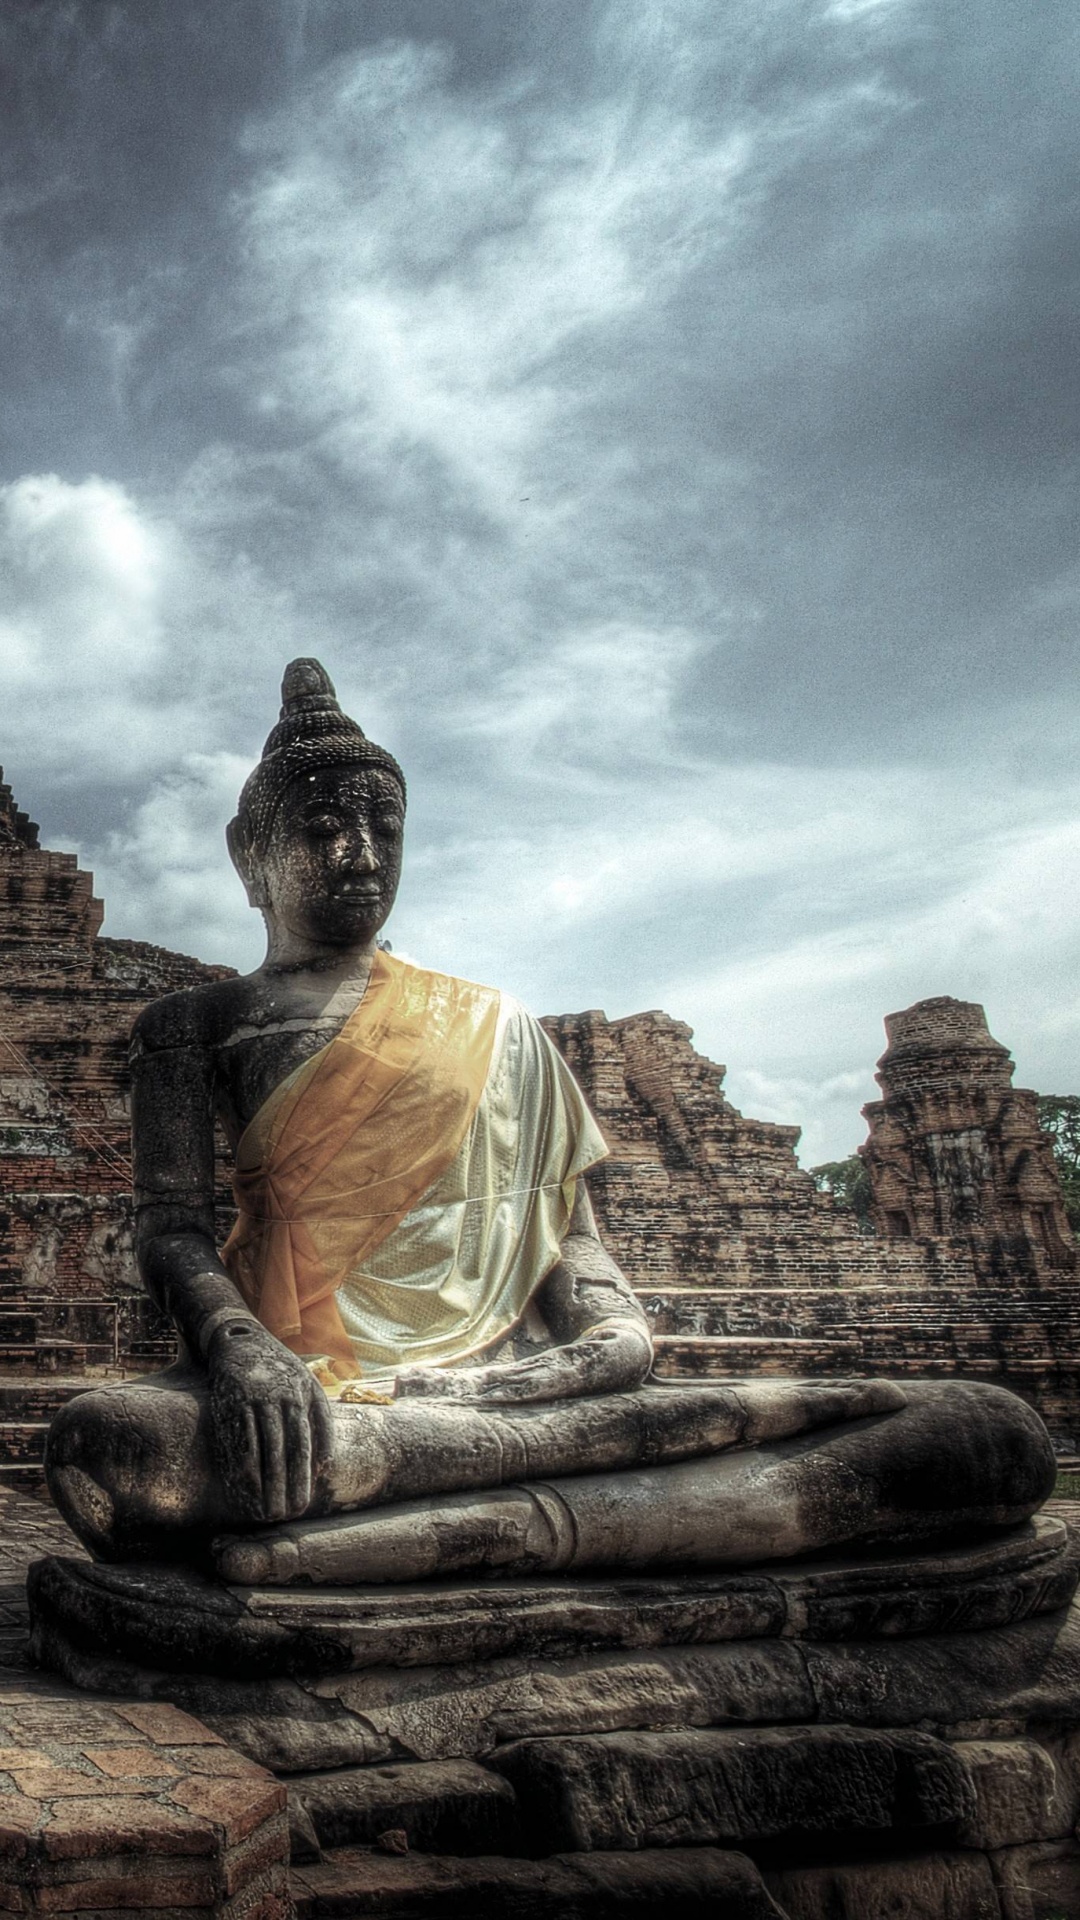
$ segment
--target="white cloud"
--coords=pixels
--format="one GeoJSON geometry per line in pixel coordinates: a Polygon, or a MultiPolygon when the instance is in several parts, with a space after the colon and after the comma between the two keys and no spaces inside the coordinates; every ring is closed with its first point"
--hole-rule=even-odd
{"type": "MultiPolygon", "coordinates": [[[[1053,1090],[1075,1083],[1080,1055],[1080,997],[1075,986],[1080,959],[1080,792],[1044,794],[1044,817],[1020,829],[989,826],[981,839],[961,829],[953,849],[953,884],[940,887],[932,870],[902,912],[883,895],[877,913],[844,918],[843,924],[740,953],[722,965],[668,978],[663,998],[692,1021],[705,1052],[722,1050],[733,1063],[732,1090],[763,1117],[799,1121],[806,1130],[799,1154],[806,1164],[849,1151],[863,1135],[855,1099],[846,1113],[839,1102],[849,1073],[863,1089],[861,1099],[875,1098],[869,1070],[884,1044],[880,1022],[885,1014],[941,992],[985,1003],[993,1030],[1017,1055],[1017,1082],[1053,1090]],[[1061,809],[1072,815],[1063,825],[1056,816],[1061,809]]],[[[873,895],[862,853],[851,877],[855,894],[873,895]]],[[[914,859],[920,852],[920,821],[914,808],[906,826],[914,859]]],[[[949,837],[946,805],[938,836],[949,837]]]]}
{"type": "Polygon", "coordinates": [[[159,531],[143,519],[125,488],[95,476],[78,485],[46,474],[28,475],[0,489],[0,616],[6,641],[0,664],[3,685],[25,697],[49,693],[50,683],[67,690],[117,675],[141,676],[155,663],[161,644],[161,597],[167,565],[166,544],[159,531]]]}
{"type": "Polygon", "coordinates": [[[107,904],[106,932],[187,951],[193,945],[201,957],[229,962],[243,971],[259,962],[264,946],[261,917],[251,910],[225,848],[224,826],[234,813],[237,796],[250,768],[238,755],[191,753],[153,785],[126,827],[110,833],[102,846],[92,854],[96,883],[107,904]]]}
{"type": "Polygon", "coordinates": [[[165,729],[154,682],[163,660],[164,610],[174,563],[168,533],[145,516],[123,486],[94,476],[78,484],[44,474],[28,475],[0,489],[0,688],[9,711],[18,713],[18,730],[9,750],[61,780],[103,773],[122,777],[145,767],[165,729]]]}
{"type": "Polygon", "coordinates": [[[175,766],[194,743],[213,749],[225,737],[248,734],[253,752],[274,714],[248,715],[253,676],[262,702],[294,647],[293,607],[236,546],[222,550],[181,530],[178,514],[161,505],[151,509],[120,484],[94,476],[75,483],[52,474],[30,474],[0,488],[0,693],[19,724],[5,749],[12,774],[24,767],[59,784],[144,782],[175,766]]]}
{"type": "Polygon", "coordinates": [[[704,140],[670,112],[644,117],[626,139],[625,110],[615,97],[561,116],[514,115],[506,98],[481,108],[450,90],[442,57],[402,43],[324,68],[292,109],[265,125],[256,143],[264,169],[242,208],[252,279],[250,296],[279,332],[267,374],[268,398],[321,423],[325,442],[353,467],[389,458],[399,464],[391,485],[409,488],[412,462],[435,459],[444,483],[501,526],[555,525],[569,509],[545,468],[554,453],[563,487],[571,477],[557,439],[580,396],[556,356],[614,326],[687,270],[693,253],[715,245],[730,189],[748,163],[748,136],[736,130],[704,140]]]}
{"type": "Polygon", "coordinates": [[[655,630],[611,619],[566,633],[520,657],[494,675],[490,684],[444,718],[462,736],[478,735],[503,768],[519,780],[534,776],[577,784],[599,773],[624,774],[629,761],[656,771],[670,764],[691,765],[680,745],[672,709],[689,669],[702,653],[701,641],[684,631],[655,630]]]}
{"type": "Polygon", "coordinates": [[[724,1090],[733,1104],[750,1116],[801,1128],[796,1150],[801,1164],[807,1168],[847,1156],[865,1136],[865,1124],[860,1117],[861,1107],[879,1093],[871,1078],[872,1068],[869,1063],[865,1070],[831,1074],[822,1079],[795,1075],[771,1075],[749,1066],[728,1073],[724,1090]]]}

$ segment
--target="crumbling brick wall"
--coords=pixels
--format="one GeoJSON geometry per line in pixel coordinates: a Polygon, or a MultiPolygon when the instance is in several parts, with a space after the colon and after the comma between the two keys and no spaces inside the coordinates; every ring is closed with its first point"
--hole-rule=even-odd
{"type": "Polygon", "coordinates": [[[70,1363],[108,1357],[109,1350],[158,1352],[162,1335],[144,1301],[131,1253],[130,1160],[127,1042],[133,1018],[149,999],[229,972],[141,943],[99,938],[103,906],[94,896],[92,876],[80,870],[74,856],[41,849],[36,825],[17,807],[0,773],[0,1306],[5,1312],[0,1344],[15,1351],[27,1345],[13,1316],[28,1299],[44,1304],[36,1316],[38,1342],[70,1363]]]}

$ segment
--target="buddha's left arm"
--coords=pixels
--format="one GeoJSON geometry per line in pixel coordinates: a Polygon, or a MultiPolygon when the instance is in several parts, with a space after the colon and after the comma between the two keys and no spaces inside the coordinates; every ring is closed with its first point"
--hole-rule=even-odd
{"type": "Polygon", "coordinates": [[[632,1390],[641,1384],[652,1366],[653,1348],[647,1319],[624,1275],[601,1244],[583,1180],[578,1180],[573,1211],[558,1261],[538,1288],[535,1301],[555,1343],[531,1358],[450,1370],[428,1367],[403,1368],[395,1377],[398,1397],[425,1396],[482,1401],[489,1404],[539,1402],[632,1390]]]}

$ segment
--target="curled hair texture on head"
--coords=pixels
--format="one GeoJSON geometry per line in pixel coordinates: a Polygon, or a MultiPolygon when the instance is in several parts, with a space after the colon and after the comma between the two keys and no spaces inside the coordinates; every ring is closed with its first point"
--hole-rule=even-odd
{"type": "Polygon", "coordinates": [[[366,737],[359,725],[341,710],[332,681],[320,661],[302,657],[288,664],[282,682],[282,704],[279,719],[266,741],[262,757],[242,789],[235,818],[226,832],[231,855],[243,872],[253,855],[266,850],[277,809],[288,785],[297,775],[311,773],[328,766],[365,766],[389,773],[400,787],[404,805],[407,787],[401,768],[391,754],[366,737]]]}

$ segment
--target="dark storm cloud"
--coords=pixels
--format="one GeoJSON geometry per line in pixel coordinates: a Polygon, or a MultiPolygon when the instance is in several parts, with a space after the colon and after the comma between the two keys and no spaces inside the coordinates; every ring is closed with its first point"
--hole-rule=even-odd
{"type": "Polygon", "coordinates": [[[363,722],[407,759],[416,805],[398,941],[435,961],[504,980],[546,1006],[667,1004],[740,1071],[757,1108],[814,1121],[818,1149],[849,1145],[885,1007],[937,990],[984,997],[1028,1073],[1062,1085],[1080,1072],[1080,1011],[1069,983],[1080,935],[1062,873],[1075,856],[1076,616],[1077,21],[1065,4],[948,9],[911,0],[663,0],[491,5],[489,0],[44,1],[0,11],[5,120],[0,270],[7,373],[0,396],[0,689],[17,717],[0,754],[47,828],[83,841],[109,894],[112,927],[215,954],[255,949],[220,851],[220,823],[273,715],[275,677],[291,652],[322,652],[363,722]]]}

